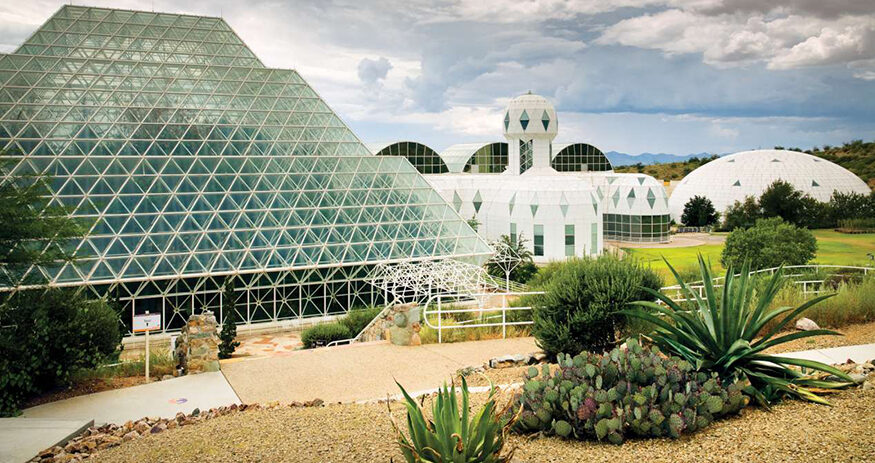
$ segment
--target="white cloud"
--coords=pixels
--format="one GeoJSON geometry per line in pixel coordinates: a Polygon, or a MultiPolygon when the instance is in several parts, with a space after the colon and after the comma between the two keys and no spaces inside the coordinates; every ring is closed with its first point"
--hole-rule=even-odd
{"type": "Polygon", "coordinates": [[[364,58],[358,63],[358,76],[361,81],[366,84],[374,84],[381,80],[385,79],[388,73],[393,68],[390,62],[386,57],[381,57],[375,60],[364,58]]]}
{"type": "Polygon", "coordinates": [[[841,62],[851,62],[875,57],[875,19],[867,24],[860,24],[850,25],[840,29],[834,28],[824,28],[818,36],[813,36],[787,50],[783,50],[769,62],[769,67],[775,69],[784,69],[841,62]]]}
{"type": "Polygon", "coordinates": [[[732,12],[708,13],[716,6],[695,4],[690,8],[681,7],[621,20],[606,29],[597,41],[601,44],[614,44],[659,50],[668,55],[691,53],[701,53],[705,63],[722,67],[743,65],[762,61],[771,69],[785,69],[853,62],[858,60],[875,58],[875,12],[864,15],[846,15],[830,18],[823,18],[805,13],[787,14],[780,8],[763,12],[732,12]]]}

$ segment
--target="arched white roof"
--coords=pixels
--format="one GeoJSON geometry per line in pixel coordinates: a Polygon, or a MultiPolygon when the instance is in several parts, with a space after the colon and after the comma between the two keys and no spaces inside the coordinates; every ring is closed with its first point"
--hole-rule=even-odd
{"type": "Polygon", "coordinates": [[[685,204],[694,196],[704,196],[709,198],[718,212],[722,213],[736,201],[742,201],[748,196],[759,197],[766,188],[778,179],[791,184],[797,189],[820,201],[828,201],[834,192],[869,194],[870,188],[858,177],[844,168],[827,160],[801,152],[782,150],[753,150],[728,155],[709,162],[687,175],[673,191],[669,201],[672,217],[679,221],[685,204]]]}
{"type": "Polygon", "coordinates": [[[494,143],[505,143],[503,142],[496,141],[492,142],[470,143],[452,145],[438,154],[443,159],[451,173],[461,173],[467,163],[475,153],[481,149],[494,143]]]}
{"type": "Polygon", "coordinates": [[[411,140],[405,140],[396,140],[383,142],[379,142],[365,143],[365,145],[370,152],[375,155],[386,148],[392,145],[403,143],[413,143],[421,145],[433,150],[434,151],[431,147],[420,142],[415,141],[411,140]]]}

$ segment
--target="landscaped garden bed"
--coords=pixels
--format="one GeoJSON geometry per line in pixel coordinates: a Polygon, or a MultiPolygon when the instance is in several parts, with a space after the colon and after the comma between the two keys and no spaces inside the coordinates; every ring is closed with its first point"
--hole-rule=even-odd
{"type": "MultiPolygon", "coordinates": [[[[875,461],[875,377],[869,376],[869,385],[842,391],[828,397],[834,406],[828,407],[797,401],[786,401],[769,411],[749,406],[738,415],[716,421],[703,430],[680,438],[630,439],[620,446],[594,441],[576,441],[552,437],[509,435],[507,446],[516,447],[515,462],[553,462],[576,461],[600,462],[633,461],[752,461],[763,462],[792,461],[875,461]]],[[[387,404],[336,404],[323,407],[297,408],[258,408],[201,421],[195,426],[186,426],[131,440],[95,454],[91,462],[124,462],[147,461],[183,462],[208,461],[214,462],[251,461],[325,462],[358,461],[402,461],[387,414],[387,404]]],[[[403,404],[395,402],[390,405],[392,415],[402,424],[406,418],[403,404]]],[[[487,396],[481,393],[471,395],[473,407],[478,408],[487,396]]]]}

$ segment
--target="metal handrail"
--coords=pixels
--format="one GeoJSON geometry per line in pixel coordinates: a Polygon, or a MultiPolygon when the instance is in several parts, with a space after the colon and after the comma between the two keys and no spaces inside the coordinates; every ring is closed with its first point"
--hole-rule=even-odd
{"type": "MultiPolygon", "coordinates": [[[[804,265],[784,266],[783,269],[803,269],[808,268],[817,270],[823,268],[832,268],[858,270],[863,270],[864,275],[868,275],[868,271],[875,271],[875,268],[871,267],[857,266],[847,266],[827,264],[819,264],[815,265],[804,265]]],[[[749,276],[767,272],[772,274],[781,267],[773,267],[766,269],[762,269],[749,272],[749,276]]],[[[661,288],[660,291],[673,290],[679,290],[684,289],[679,285],[674,285],[661,288]]],[[[686,285],[691,288],[702,286],[704,285],[704,281],[699,280],[686,285]]],[[[725,279],[725,276],[720,276],[712,278],[712,283],[717,283],[725,279]]],[[[797,274],[787,275],[788,277],[801,276],[802,274],[797,274]]],[[[733,276],[739,277],[740,273],[733,276]]]]}
{"type": "Polygon", "coordinates": [[[518,326],[534,324],[531,320],[525,321],[507,322],[507,311],[531,311],[533,307],[507,307],[507,296],[537,295],[545,293],[541,291],[519,291],[517,292],[493,293],[477,293],[463,296],[455,295],[432,295],[423,306],[423,320],[426,326],[438,330],[438,343],[442,343],[442,330],[447,329],[456,329],[490,327],[500,326],[502,330],[502,338],[506,338],[506,330],[508,326],[518,326]],[[444,298],[452,298],[456,299],[465,298],[474,299],[478,296],[485,296],[489,297],[502,296],[502,307],[482,307],[463,309],[442,309],[442,302],[444,298]],[[501,322],[489,323],[469,323],[447,326],[443,326],[443,314],[462,313],[479,313],[482,319],[498,318],[498,315],[483,317],[484,312],[495,312],[501,310],[501,322]],[[437,326],[431,323],[428,316],[437,314],[437,326]],[[437,310],[428,310],[436,299],[437,310]]]}
{"type": "MultiPolygon", "coordinates": [[[[813,269],[817,271],[821,269],[839,269],[862,270],[865,277],[871,269],[875,271],[874,267],[851,266],[847,266],[827,264],[814,264],[810,265],[796,265],[783,267],[783,269],[813,269]]],[[[676,302],[683,302],[691,300],[687,296],[687,294],[681,294],[684,289],[681,285],[674,285],[661,288],[659,292],[667,293],[673,291],[675,292],[675,298],[670,298],[676,302]]],[[[801,285],[803,288],[803,294],[818,294],[824,291],[819,288],[815,290],[808,291],[808,285],[824,285],[826,278],[818,280],[812,280],[792,281],[796,285],[801,285]]],[[[701,298],[706,297],[703,293],[705,287],[703,281],[699,281],[686,285],[687,289],[691,291],[696,291],[701,298]]],[[[749,272],[749,276],[753,276],[757,274],[766,273],[772,274],[781,267],[774,267],[749,272]]],[[[714,288],[718,288],[723,287],[722,281],[725,280],[725,276],[712,278],[712,284],[714,288]]],[[[803,276],[805,273],[788,274],[788,278],[803,276]]],[[[832,273],[827,276],[840,275],[840,273],[832,273]]],[[[738,273],[735,277],[741,276],[738,273]]]]}

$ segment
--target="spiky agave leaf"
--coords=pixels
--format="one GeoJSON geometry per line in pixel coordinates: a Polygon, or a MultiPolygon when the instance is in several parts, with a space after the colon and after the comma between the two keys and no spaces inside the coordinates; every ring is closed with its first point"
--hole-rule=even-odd
{"type": "Polygon", "coordinates": [[[727,270],[719,299],[709,267],[700,254],[698,259],[705,297],[692,290],[668,261],[666,263],[689,300],[695,301],[692,310],[686,310],[663,294],[652,290],[648,291],[665,305],[644,301],[632,303],[639,309],[620,312],[650,322],[656,327],[650,338],[661,349],[684,358],[700,370],[716,371],[725,382],[744,378],[751,383],[744,391],[765,407],[783,394],[819,403],[828,403],[817,394],[818,390],[843,388],[852,383],[851,378],[840,370],[820,362],[763,354],[766,349],[795,340],[822,335],[841,335],[831,330],[819,330],[775,336],[791,321],[810,308],[833,295],[818,296],[796,308],[788,307],[769,308],[783,283],[783,268],[779,267],[766,283],[764,289],[754,302],[754,283],[751,279],[749,264],[744,264],[737,277],[732,267],[727,270]],[[832,375],[840,380],[817,379],[804,375],[794,367],[802,367],[832,375]],[[772,320],[778,320],[765,335],[756,338],[772,320]]]}
{"type": "Polygon", "coordinates": [[[423,414],[421,405],[414,400],[400,384],[396,383],[402,392],[407,413],[408,430],[409,436],[405,436],[390,413],[390,419],[402,454],[408,463],[423,462],[452,462],[461,461],[508,462],[513,454],[513,448],[506,454],[502,456],[507,432],[520,416],[519,412],[515,415],[502,427],[499,419],[509,408],[497,413],[495,402],[495,388],[490,384],[490,393],[485,404],[474,416],[470,416],[469,405],[469,392],[466,380],[462,377],[461,394],[461,410],[454,382],[449,387],[446,383],[437,391],[432,404],[432,420],[427,420],[423,414]]]}

